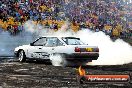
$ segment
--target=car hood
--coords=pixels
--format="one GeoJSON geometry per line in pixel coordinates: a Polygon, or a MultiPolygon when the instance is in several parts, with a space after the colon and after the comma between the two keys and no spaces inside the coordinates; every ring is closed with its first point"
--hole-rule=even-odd
{"type": "Polygon", "coordinates": [[[16,51],[20,49],[26,49],[31,45],[21,45],[23,46],[19,46],[15,48],[15,52],[16,51]]]}
{"type": "Polygon", "coordinates": [[[21,47],[29,47],[31,45],[21,45],[23,46],[18,46],[21,47]]]}

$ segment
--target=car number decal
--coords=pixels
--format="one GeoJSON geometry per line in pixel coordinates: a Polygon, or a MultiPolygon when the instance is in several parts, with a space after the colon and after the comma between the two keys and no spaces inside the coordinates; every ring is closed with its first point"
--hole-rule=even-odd
{"type": "Polygon", "coordinates": [[[44,59],[50,56],[49,55],[47,52],[34,52],[31,56],[34,58],[40,58],[44,59]]]}

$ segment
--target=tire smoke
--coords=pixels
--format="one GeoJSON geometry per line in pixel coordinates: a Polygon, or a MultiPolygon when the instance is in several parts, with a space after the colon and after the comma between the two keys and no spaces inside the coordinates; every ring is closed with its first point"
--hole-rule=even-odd
{"type": "Polygon", "coordinates": [[[57,54],[59,55],[54,55],[50,56],[50,60],[53,66],[64,66],[65,62],[65,57],[64,59],[61,55],[57,54]]]}
{"type": "Polygon", "coordinates": [[[0,39],[1,37],[0,42],[0,57],[6,56],[10,56],[8,57],[13,56],[14,56],[14,49],[18,46],[25,45],[23,44],[28,44],[33,40],[31,34],[32,33],[26,32],[24,31],[19,34],[14,36],[15,35],[11,35],[8,31],[4,31],[0,32],[0,39]]]}
{"type": "MultiPolygon", "coordinates": [[[[132,62],[132,46],[120,39],[115,40],[117,41],[112,41],[109,36],[104,33],[100,31],[101,32],[93,32],[88,29],[83,29],[76,33],[70,30],[67,30],[68,26],[66,24],[64,25],[63,26],[60,31],[54,32],[54,31],[50,29],[46,29],[40,26],[36,27],[34,26],[30,26],[31,24],[29,20],[25,25],[25,27],[27,27],[27,30],[29,30],[34,33],[38,35],[37,37],[40,36],[51,36],[49,35],[56,36],[73,36],[80,37],[82,41],[86,43],[91,46],[98,46],[100,51],[99,54],[100,55],[98,59],[94,61],[91,62],[93,63],[88,63],[88,65],[115,65],[124,64],[132,62]],[[28,25],[28,28],[27,26],[28,25]]],[[[55,59],[52,61],[56,63],[58,60],[59,59],[55,59]]]]}
{"type": "Polygon", "coordinates": [[[88,64],[91,65],[118,65],[122,64],[131,63],[132,61],[132,46],[120,39],[118,39],[114,41],[112,41],[108,35],[104,35],[106,34],[100,31],[101,32],[93,32],[87,29],[85,29],[80,31],[77,34],[81,39],[82,40],[89,45],[95,45],[99,47],[99,58],[91,63],[88,64]]]}
{"type": "MultiPolygon", "coordinates": [[[[68,24],[69,26],[68,22],[61,27],[62,28],[58,30],[60,31],[55,32],[51,29],[45,28],[39,24],[40,25],[35,25],[31,22],[33,21],[27,21],[24,26],[25,30],[26,31],[24,31],[18,35],[14,36],[12,36],[7,32],[0,32],[1,41],[0,44],[0,56],[13,56],[14,54],[14,48],[18,46],[28,44],[33,41],[40,36],[73,36],[80,37],[82,41],[86,43],[91,46],[98,46],[100,51],[99,54],[100,55],[98,59],[94,61],[91,62],[93,63],[88,63],[88,65],[115,65],[131,63],[132,61],[132,46],[120,39],[118,39],[114,41],[111,40],[109,36],[104,33],[100,31],[101,32],[93,32],[88,29],[83,29],[76,33],[70,30],[68,24]]],[[[59,62],[63,60],[61,57],[59,60],[54,58],[53,63],[59,62]]],[[[56,63],[55,65],[57,65],[56,63]]]]}

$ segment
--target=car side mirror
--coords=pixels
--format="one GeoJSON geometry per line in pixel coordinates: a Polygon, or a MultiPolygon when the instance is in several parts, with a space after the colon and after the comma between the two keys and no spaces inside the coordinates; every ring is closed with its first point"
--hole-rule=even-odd
{"type": "Polygon", "coordinates": [[[30,43],[30,46],[33,46],[33,43],[30,43]]]}

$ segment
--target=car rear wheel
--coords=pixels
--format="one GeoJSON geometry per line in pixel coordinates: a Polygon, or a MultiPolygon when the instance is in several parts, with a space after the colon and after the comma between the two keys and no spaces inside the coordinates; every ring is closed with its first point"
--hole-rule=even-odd
{"type": "Polygon", "coordinates": [[[21,50],[18,55],[18,58],[20,62],[25,62],[26,60],[25,52],[22,50],[21,50]]]}

